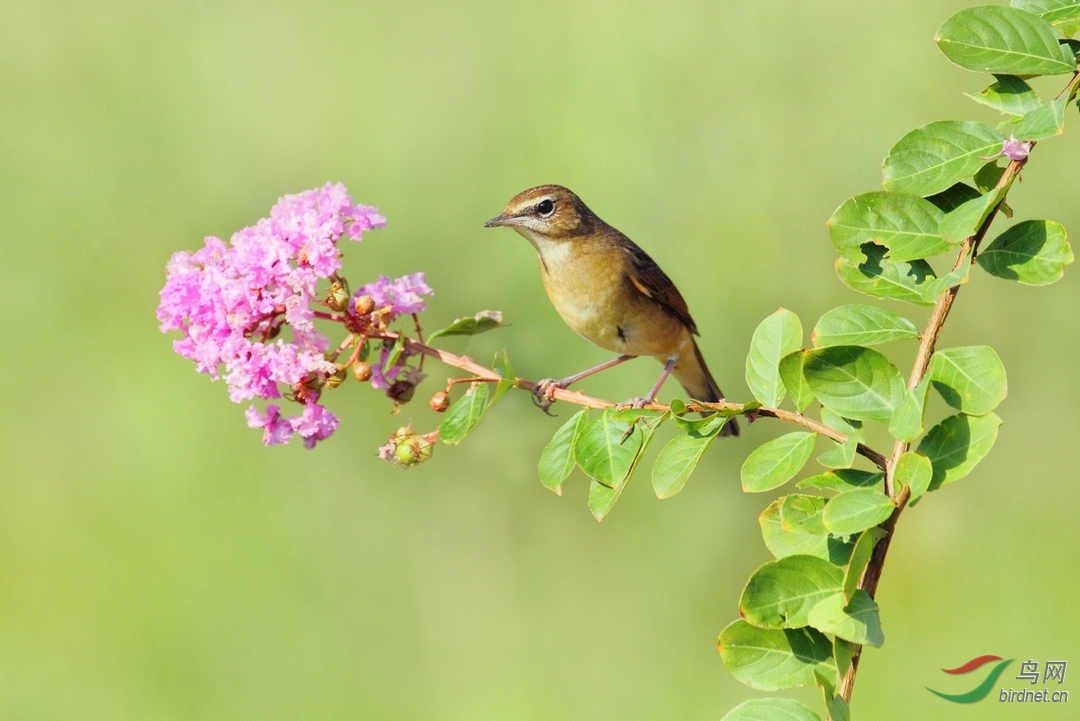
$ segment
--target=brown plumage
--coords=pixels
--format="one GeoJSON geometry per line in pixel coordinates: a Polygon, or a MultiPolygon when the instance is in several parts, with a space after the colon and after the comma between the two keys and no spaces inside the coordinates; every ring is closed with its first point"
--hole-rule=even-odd
{"type": "MultiPolygon", "coordinates": [[[[559,185],[543,185],[524,191],[510,200],[503,213],[485,223],[485,227],[509,226],[530,241],[538,253],[543,284],[556,310],[574,332],[598,346],[620,354],[620,358],[560,381],[546,380],[539,385],[541,395],[550,402],[553,391],[597,371],[641,354],[653,356],[666,366],[664,372],[648,396],[631,401],[637,405],[651,401],[670,371],[693,399],[714,403],[724,397],[709,371],[693,337],[699,333],[685,301],[675,285],[650,256],[626,236],[596,216],[573,192],[559,185]]],[[[733,419],[724,427],[723,435],[738,435],[738,427],[733,419]]]]}

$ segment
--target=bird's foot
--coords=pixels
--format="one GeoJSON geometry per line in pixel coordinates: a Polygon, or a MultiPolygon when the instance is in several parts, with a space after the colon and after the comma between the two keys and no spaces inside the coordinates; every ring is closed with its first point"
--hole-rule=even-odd
{"type": "Polygon", "coordinates": [[[620,403],[615,406],[616,411],[620,411],[629,409],[633,409],[637,410],[642,409],[646,405],[653,402],[654,398],[644,397],[636,397],[620,403]]]}
{"type": "Polygon", "coordinates": [[[544,412],[551,416],[549,409],[555,401],[555,391],[564,389],[570,384],[564,380],[557,380],[549,378],[538,381],[531,391],[534,403],[544,412]]]}

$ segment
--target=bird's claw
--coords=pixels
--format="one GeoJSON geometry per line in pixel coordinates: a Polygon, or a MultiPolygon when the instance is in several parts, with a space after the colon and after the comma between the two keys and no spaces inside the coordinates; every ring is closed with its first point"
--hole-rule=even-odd
{"type": "Polygon", "coordinates": [[[620,403],[615,406],[616,411],[620,411],[630,409],[638,410],[643,409],[645,405],[651,403],[653,399],[645,397],[636,397],[620,403]]]}
{"type": "Polygon", "coordinates": [[[555,401],[555,392],[566,387],[564,382],[548,378],[538,381],[531,391],[534,402],[542,411],[549,415],[553,415],[548,410],[555,401]]]}

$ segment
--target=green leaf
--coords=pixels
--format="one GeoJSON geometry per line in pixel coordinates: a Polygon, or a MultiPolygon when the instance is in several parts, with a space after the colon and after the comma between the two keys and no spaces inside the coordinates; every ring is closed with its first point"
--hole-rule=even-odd
{"type": "Polygon", "coordinates": [[[621,495],[626,485],[625,483],[614,489],[593,479],[590,484],[588,500],[588,507],[598,522],[602,521],[610,511],[621,495]]]}
{"type": "Polygon", "coordinates": [[[941,232],[944,238],[952,242],[959,243],[965,239],[974,236],[992,210],[1007,192],[1008,188],[1004,187],[992,191],[966,202],[946,215],[941,225],[941,232]]]}
{"type": "Polygon", "coordinates": [[[947,418],[930,430],[918,447],[918,452],[929,458],[933,466],[933,477],[930,484],[931,491],[966,476],[989,452],[995,442],[1001,421],[993,412],[982,416],[973,416],[958,414],[947,418]]]}
{"type": "Polygon", "coordinates": [[[853,643],[880,647],[884,642],[884,635],[881,627],[878,606],[864,590],[858,589],[854,594],[849,604],[842,593],[836,593],[818,602],[809,613],[809,622],[815,628],[853,643]]]}
{"type": "Polygon", "coordinates": [[[720,720],[723,721],[821,721],[820,716],[803,704],[790,699],[781,698],[750,699],[733,709],[720,720]]]}
{"type": "Polygon", "coordinates": [[[873,345],[898,340],[918,337],[918,330],[912,322],[890,311],[874,306],[858,304],[837,307],[827,312],[819,319],[811,336],[813,343],[820,347],[847,345],[873,345]]]}
{"type": "Polygon", "coordinates": [[[449,445],[456,445],[471,433],[479,423],[488,404],[490,390],[488,383],[477,383],[448,408],[439,427],[439,435],[442,441],[449,445]]]}
{"type": "Polygon", "coordinates": [[[542,484],[557,494],[561,496],[561,484],[571,473],[575,465],[574,446],[577,438],[587,423],[587,409],[582,409],[557,430],[552,439],[541,453],[538,465],[538,471],[542,484]]]}
{"type": "Polygon", "coordinates": [[[879,472],[874,472],[852,469],[836,469],[828,472],[803,479],[795,485],[798,489],[813,488],[842,492],[858,488],[866,488],[875,489],[880,493],[883,487],[883,474],[879,472]]]}
{"type": "Polygon", "coordinates": [[[816,434],[808,432],[795,432],[787,434],[761,445],[748,456],[741,469],[741,479],[743,490],[749,492],[758,492],[770,490],[784,484],[796,475],[809,459],[815,444],[816,434]]]}
{"type": "Polygon", "coordinates": [[[1064,51],[1057,41],[1058,35],[1048,22],[1027,12],[1008,7],[984,6],[962,10],[954,15],[939,29],[935,39],[940,49],[950,61],[968,70],[1017,75],[1053,75],[1071,72],[1076,68],[1070,52],[1064,51]]]}
{"type": "Polygon", "coordinates": [[[874,350],[860,346],[835,346],[809,351],[804,366],[804,374],[811,389],[824,407],[846,418],[868,421],[887,422],[904,394],[904,385],[899,372],[886,357],[874,350]]]}
{"type": "Polygon", "coordinates": [[[1062,277],[1065,265],[1073,262],[1074,257],[1066,238],[1065,229],[1059,224],[1051,221],[1031,220],[1019,223],[998,236],[978,257],[978,265],[989,274],[1002,278],[1015,280],[1028,285],[1046,285],[1062,277]]]}
{"type": "Polygon", "coordinates": [[[574,454],[577,464],[592,478],[603,485],[616,489],[622,485],[631,471],[642,446],[643,438],[641,424],[635,425],[632,432],[627,434],[631,427],[629,423],[614,419],[615,411],[609,408],[598,418],[590,422],[579,432],[574,448],[574,454]]]}
{"type": "Polygon", "coordinates": [[[678,435],[666,444],[658,456],[653,467],[652,478],[653,487],[658,498],[663,499],[670,498],[682,490],[692,472],[727,420],[717,415],[710,419],[711,423],[700,430],[678,435]]]}
{"type": "Polygon", "coordinates": [[[841,696],[829,694],[825,699],[826,709],[828,713],[830,721],[851,721],[850,709],[848,704],[841,696]]]}
{"type": "Polygon", "coordinates": [[[842,593],[845,604],[852,600],[859,583],[872,555],[873,550],[877,543],[887,535],[886,531],[878,527],[874,527],[863,532],[856,542],[844,576],[842,593]]]}
{"type": "Polygon", "coordinates": [[[934,387],[949,405],[968,414],[982,415],[993,410],[1007,396],[1007,381],[1004,367],[998,355],[991,347],[984,345],[952,348],[937,351],[933,356],[929,368],[929,373],[934,387]]]}
{"type": "Polygon", "coordinates": [[[839,469],[848,468],[853,464],[857,451],[859,440],[857,436],[850,436],[844,443],[835,445],[835,446],[819,456],[817,460],[821,465],[827,468],[839,469]]]}
{"type": "Polygon", "coordinates": [[[495,355],[493,368],[499,375],[502,379],[496,385],[495,391],[492,399],[492,403],[498,400],[504,393],[515,385],[516,381],[516,376],[513,370],[505,350],[495,355]]]}
{"type": "Polygon", "coordinates": [[[884,185],[891,190],[912,193],[923,196],[935,194],[972,175],[984,162],[983,157],[998,153],[1006,138],[991,126],[971,121],[938,121],[913,130],[898,141],[889,152],[884,164],[884,185]]]}
{"type": "Polygon", "coordinates": [[[782,558],[799,554],[813,555],[836,565],[842,565],[847,562],[852,550],[851,544],[834,537],[787,530],[783,528],[781,513],[782,499],[777,499],[759,517],[759,523],[766,546],[775,557],[782,558]]]}
{"type": "MultiPolygon", "coordinates": [[[[636,443],[636,451],[623,477],[617,488],[610,487],[594,479],[590,484],[588,503],[590,510],[598,522],[603,521],[619,498],[627,485],[626,481],[632,474],[652,438],[656,428],[659,424],[636,423],[633,427],[632,433],[628,437],[623,431],[623,436],[628,444],[636,443]]],[[[623,423],[624,428],[630,429],[629,424],[623,423]]],[[[621,422],[613,420],[613,425],[621,422]]],[[[578,445],[574,447],[576,453],[578,445]]],[[[608,409],[605,414],[612,411],[608,409]]]]}
{"type": "Polygon", "coordinates": [[[1069,100],[1068,93],[1027,114],[1012,130],[1012,135],[1019,140],[1037,141],[1059,135],[1063,132],[1065,111],[1069,100]]]}
{"type": "Polygon", "coordinates": [[[395,340],[391,347],[386,359],[382,367],[383,374],[387,374],[397,363],[403,351],[405,344],[405,336],[399,335],[395,340]]]}
{"type": "Polygon", "coordinates": [[[1080,30],[1080,0],[1012,0],[1011,5],[1016,8],[1037,15],[1059,29],[1066,36],[1071,36],[1080,30]]]}
{"type": "Polygon", "coordinates": [[[998,165],[996,159],[985,164],[973,177],[977,187],[981,193],[986,193],[995,188],[1004,174],[1005,168],[998,165]]]}
{"type": "Polygon", "coordinates": [[[981,195],[980,191],[964,183],[955,183],[947,189],[941,192],[927,197],[927,200],[944,213],[948,213],[968,201],[981,195]]]}
{"type": "Polygon", "coordinates": [[[894,412],[889,424],[889,432],[895,438],[909,443],[922,433],[924,428],[925,403],[928,390],[930,386],[930,378],[925,378],[916,388],[906,391],[902,400],[894,412]]]}
{"type": "Polygon", "coordinates": [[[996,82],[976,95],[967,94],[969,98],[1005,113],[1016,115],[1024,115],[1042,106],[1041,102],[1037,94],[1028,83],[1014,75],[1002,74],[995,76],[996,82]]]}
{"type": "Polygon", "coordinates": [[[836,637],[833,640],[833,651],[834,659],[836,663],[839,677],[843,679],[851,665],[853,657],[858,649],[855,645],[840,638],[836,637]]]}
{"type": "Polygon", "coordinates": [[[864,436],[862,421],[846,418],[836,413],[825,407],[820,408],[820,415],[822,423],[849,436],[857,436],[861,441],[864,436]]]}
{"type": "Polygon", "coordinates": [[[822,513],[828,499],[818,496],[794,494],[780,499],[781,503],[780,509],[781,527],[786,531],[819,535],[829,535],[821,520],[822,513]]]}
{"type": "Polygon", "coordinates": [[[842,256],[853,263],[860,263],[865,259],[860,247],[866,243],[876,243],[889,249],[887,257],[894,261],[906,261],[932,256],[948,250],[951,246],[940,237],[937,228],[944,214],[932,204],[917,195],[896,192],[876,191],[859,195],[844,202],[834,213],[827,223],[834,246],[842,256]]]}
{"type": "Polygon", "coordinates": [[[837,679],[835,662],[832,656],[832,644],[826,636],[811,628],[774,630],[757,628],[741,619],[727,626],[719,636],[718,649],[725,665],[735,678],[744,684],[759,690],[770,691],[803,686],[813,686],[815,682],[814,672],[817,671],[827,678],[837,679]]]}
{"type": "Polygon", "coordinates": [[[780,376],[788,393],[791,397],[797,408],[801,412],[807,408],[814,399],[813,394],[805,380],[803,373],[803,368],[805,357],[805,351],[799,350],[782,357],[779,366],[780,376]]]}
{"type": "Polygon", "coordinates": [[[502,314],[498,311],[486,310],[478,313],[474,316],[458,319],[449,325],[430,334],[427,339],[428,343],[440,336],[470,336],[485,332],[502,326],[502,314]]]}
{"type": "Polygon", "coordinates": [[[955,269],[944,275],[926,282],[921,289],[923,296],[928,302],[934,302],[940,294],[951,288],[968,282],[971,267],[970,258],[970,249],[963,255],[955,269]]]}
{"type": "Polygon", "coordinates": [[[933,467],[930,459],[918,452],[909,451],[903,454],[898,461],[895,470],[895,482],[898,487],[906,486],[910,488],[909,505],[914,505],[929,489],[933,476],[933,467]]]}
{"type": "Polygon", "coordinates": [[[779,363],[782,358],[800,348],[802,343],[802,328],[798,317],[789,310],[782,308],[762,321],[753,334],[751,345],[746,361],[746,380],[751,391],[757,399],[767,406],[776,407],[784,397],[785,389],[779,373],[779,363]]]}
{"type": "Polygon", "coordinates": [[[739,604],[740,615],[753,625],[765,628],[799,628],[807,625],[809,612],[819,601],[841,589],[843,572],[832,563],[810,555],[796,555],[765,563],[752,574],[742,594],[739,604]]]}
{"type": "Polygon", "coordinates": [[[909,263],[888,261],[883,257],[886,251],[884,247],[866,243],[862,248],[867,260],[857,265],[844,258],[838,258],[835,265],[837,274],[841,281],[857,292],[880,298],[889,298],[918,305],[933,305],[933,301],[927,302],[921,295],[920,286],[926,279],[935,277],[933,269],[923,260],[916,260],[909,263]]]}
{"type": "Polygon", "coordinates": [[[824,525],[832,534],[843,535],[858,533],[873,527],[885,521],[896,508],[887,495],[875,489],[867,488],[858,488],[853,490],[845,491],[829,500],[823,514],[824,525]]]}

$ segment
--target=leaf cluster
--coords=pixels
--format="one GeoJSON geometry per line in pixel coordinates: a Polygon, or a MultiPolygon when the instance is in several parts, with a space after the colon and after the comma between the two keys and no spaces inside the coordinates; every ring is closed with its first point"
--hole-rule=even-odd
{"type": "MultiPolygon", "coordinates": [[[[1063,226],[1050,220],[1025,219],[983,244],[998,213],[1013,217],[1005,199],[1034,144],[1063,132],[1065,111],[1077,94],[1076,52],[1080,44],[1067,38],[1080,29],[1080,0],[1014,0],[1012,7],[986,6],[959,11],[939,29],[935,42],[948,59],[966,69],[994,74],[993,83],[971,98],[1004,114],[997,127],[980,122],[945,120],[919,127],[898,140],[883,161],[883,189],[860,194],[842,203],[827,223],[840,280],[864,296],[935,308],[925,331],[895,311],[874,305],[845,305],[826,312],[817,322],[805,348],[801,323],[793,312],[782,308],[758,325],[746,362],[746,381],[758,402],[776,408],[788,398],[798,414],[817,414],[822,424],[841,433],[815,460],[823,469],[797,483],[797,492],[775,499],[758,518],[764,542],[775,558],[753,572],[739,600],[740,617],[721,632],[718,647],[726,667],[743,683],[764,691],[816,685],[822,690],[830,717],[848,720],[850,692],[860,648],[884,643],[880,611],[873,597],[889,537],[902,508],[969,474],[992,448],[1002,420],[993,412],[1008,394],[1006,373],[998,354],[987,345],[936,348],[937,337],[959,288],[975,264],[992,277],[1040,286],[1059,279],[1073,258],[1063,226]],[[870,425],[879,423],[893,439],[893,454],[882,467],[856,468],[870,425]],[[1034,75],[1072,74],[1059,96],[1044,102],[1026,81],[1034,75]],[[915,366],[906,380],[882,346],[917,343],[915,366]],[[936,421],[927,421],[928,396],[932,389],[952,411],[936,421]]],[[[741,469],[742,486],[748,492],[768,492],[793,480],[813,458],[820,434],[799,430],[771,439],[750,453],[741,469]]],[[[756,699],[733,710],[724,719],[820,719],[811,709],[786,699],[756,699]]]]}

